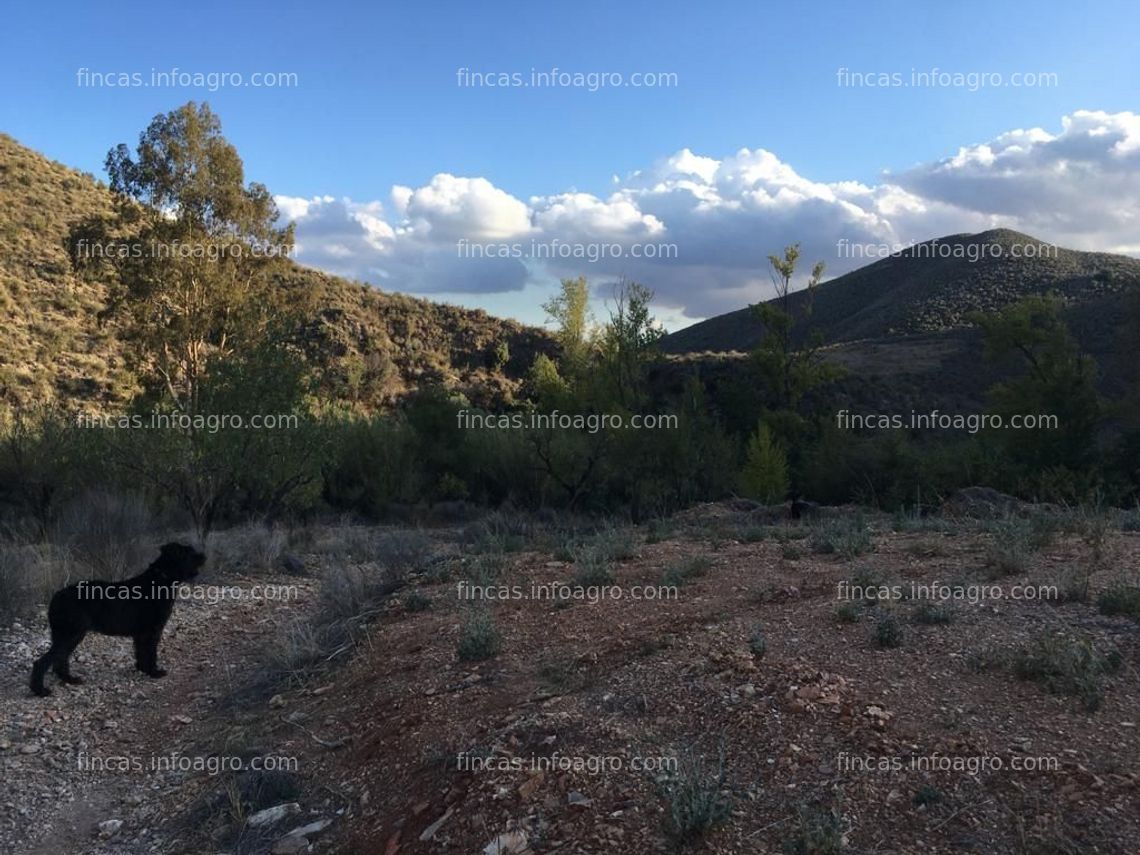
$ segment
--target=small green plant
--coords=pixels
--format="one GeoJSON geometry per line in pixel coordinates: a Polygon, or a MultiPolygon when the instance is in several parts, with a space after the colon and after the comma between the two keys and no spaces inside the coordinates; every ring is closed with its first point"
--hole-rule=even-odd
{"type": "Polygon", "coordinates": [[[613,582],[613,575],[611,562],[608,552],[596,544],[587,544],[576,551],[575,558],[574,582],[578,585],[585,587],[608,585],[613,582]]]}
{"type": "Polygon", "coordinates": [[[762,626],[758,624],[752,628],[749,638],[749,648],[754,657],[760,658],[763,657],[766,651],[766,637],[762,626]]]}
{"type": "Polygon", "coordinates": [[[800,805],[797,807],[795,828],[793,836],[784,841],[783,848],[785,855],[837,855],[844,849],[844,824],[842,816],[837,808],[825,808],[820,806],[800,805]]]}
{"type": "Polygon", "coordinates": [[[792,561],[797,560],[803,557],[804,553],[802,549],[794,544],[790,543],[786,543],[781,548],[781,557],[786,560],[792,561]]]}
{"type": "Polygon", "coordinates": [[[668,540],[675,532],[675,527],[671,520],[663,518],[651,520],[648,524],[646,530],[646,544],[653,544],[668,540]]]}
{"type": "Polygon", "coordinates": [[[1032,556],[1051,543],[1056,529],[1056,523],[1042,514],[1029,519],[1011,517],[996,521],[991,527],[993,538],[986,552],[986,562],[994,579],[1024,573],[1032,556]]]}
{"type": "Polygon", "coordinates": [[[894,648],[900,646],[903,640],[903,627],[894,614],[888,611],[880,615],[875,625],[874,636],[875,641],[880,648],[894,648]]]}
{"type": "Polygon", "coordinates": [[[1047,636],[1020,650],[1011,659],[1013,671],[1019,678],[1038,682],[1050,693],[1078,696],[1089,711],[1097,711],[1103,700],[1103,677],[1119,668],[1121,661],[1119,653],[1114,652],[1106,656],[1099,655],[1090,640],[1065,637],[1047,636]]]}
{"type": "Polygon", "coordinates": [[[603,529],[595,535],[594,542],[598,548],[605,552],[612,561],[623,561],[636,558],[638,553],[637,546],[632,530],[628,528],[615,526],[603,529]]]}
{"type": "Polygon", "coordinates": [[[955,615],[951,607],[943,604],[936,604],[927,601],[920,603],[913,613],[913,620],[917,623],[927,625],[941,625],[953,622],[955,615]]]}
{"type": "Polygon", "coordinates": [[[740,535],[741,542],[746,543],[755,543],[763,541],[767,536],[767,530],[764,526],[758,525],[748,525],[741,530],[740,535]]]}
{"type": "Polygon", "coordinates": [[[681,586],[692,579],[705,575],[712,564],[712,559],[706,556],[697,555],[681,559],[669,565],[665,570],[662,577],[662,584],[673,587],[681,586]]]}
{"type": "Polygon", "coordinates": [[[873,543],[871,531],[862,515],[851,518],[827,520],[813,529],[809,537],[809,546],[813,552],[820,554],[836,554],[847,560],[851,560],[857,556],[872,551],[873,543]]]}
{"type": "Polygon", "coordinates": [[[467,576],[474,585],[485,587],[496,585],[500,577],[506,568],[507,560],[505,554],[498,552],[489,552],[473,556],[467,569],[467,576]]]}
{"type": "Polygon", "coordinates": [[[536,537],[536,526],[531,518],[523,514],[500,511],[495,511],[466,528],[464,535],[472,553],[505,553],[523,551],[536,537]]]}
{"type": "Polygon", "coordinates": [[[691,845],[727,819],[731,813],[731,799],[724,791],[724,760],[721,756],[716,772],[710,771],[703,762],[690,758],[678,770],[677,776],[667,785],[667,833],[679,845],[691,845]]]}
{"type": "Polygon", "coordinates": [[[418,590],[411,590],[403,599],[403,605],[406,611],[415,613],[425,611],[431,608],[432,602],[430,598],[418,590]]]}
{"type": "Polygon", "coordinates": [[[1097,600],[1098,609],[1103,614],[1112,616],[1121,615],[1127,616],[1135,620],[1140,620],[1140,586],[1119,583],[1102,591],[1097,600]]]}
{"type": "Polygon", "coordinates": [[[462,626],[457,646],[457,653],[460,661],[481,661],[492,657],[498,653],[501,645],[501,640],[492,616],[486,608],[472,608],[468,614],[462,626]]]}
{"type": "Polygon", "coordinates": [[[838,622],[847,624],[856,623],[859,619],[859,610],[856,604],[852,602],[845,602],[836,607],[835,613],[835,617],[838,622]]]}
{"type": "Polygon", "coordinates": [[[930,785],[922,785],[915,793],[913,797],[913,803],[917,806],[923,807],[939,803],[943,801],[944,797],[940,790],[930,785]]]}
{"type": "Polygon", "coordinates": [[[1056,596],[1048,601],[1054,604],[1059,604],[1073,602],[1088,602],[1091,578],[1090,577],[1090,567],[1071,567],[1064,570],[1054,578],[1052,584],[1056,591],[1056,596]]]}

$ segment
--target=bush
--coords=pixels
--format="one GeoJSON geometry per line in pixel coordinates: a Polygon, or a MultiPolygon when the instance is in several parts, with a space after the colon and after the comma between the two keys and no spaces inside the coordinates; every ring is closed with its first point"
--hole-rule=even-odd
{"type": "Polygon", "coordinates": [[[856,623],[859,619],[859,611],[856,603],[847,602],[839,605],[836,609],[835,614],[836,620],[840,623],[856,623]]]}
{"type": "Polygon", "coordinates": [[[1019,651],[1012,658],[1013,671],[1019,678],[1039,682],[1049,693],[1079,696],[1088,711],[1097,711],[1103,700],[1103,676],[1119,668],[1120,662],[1119,655],[1100,656],[1089,640],[1050,636],[1042,638],[1019,651]]]}
{"type": "Polygon", "coordinates": [[[1030,558],[1051,543],[1056,529],[1055,522],[1041,514],[1030,519],[1012,518],[997,521],[990,527],[994,537],[986,552],[986,562],[994,577],[1001,577],[1021,574],[1027,570],[1030,558]]]}
{"type": "Polygon", "coordinates": [[[210,550],[216,557],[217,565],[237,567],[244,571],[269,572],[277,568],[288,545],[288,534],[284,529],[259,523],[252,523],[219,532],[212,532],[209,539],[210,550]]]}
{"type": "Polygon", "coordinates": [[[915,793],[912,800],[916,806],[928,806],[942,802],[944,797],[941,791],[930,785],[923,785],[915,793]]]}
{"type": "Polygon", "coordinates": [[[874,637],[878,646],[882,648],[894,648],[900,646],[903,640],[903,629],[901,624],[892,613],[888,612],[880,615],[875,625],[874,637]]]}
{"type": "Polygon", "coordinates": [[[793,836],[784,842],[783,851],[788,855],[838,855],[844,847],[844,825],[842,817],[837,809],[826,809],[816,806],[799,805],[796,814],[796,829],[793,836]]]}
{"type": "Polygon", "coordinates": [[[87,565],[96,576],[115,580],[138,573],[157,556],[157,544],[151,541],[151,534],[155,527],[154,520],[143,497],[135,494],[115,494],[103,491],[91,491],[64,505],[60,510],[49,534],[50,540],[69,549],[74,558],[87,565]]]}
{"type": "Polygon", "coordinates": [[[916,609],[913,615],[914,621],[919,624],[932,625],[948,624],[952,622],[955,616],[953,611],[948,605],[923,602],[916,609]]]}
{"type": "Polygon", "coordinates": [[[431,608],[432,602],[430,598],[418,590],[412,590],[403,599],[403,605],[406,611],[415,613],[425,611],[431,608]]]}
{"type": "Polygon", "coordinates": [[[766,637],[762,626],[758,624],[753,627],[749,637],[749,648],[752,654],[756,657],[763,657],[766,651],[766,637]]]}
{"type": "Polygon", "coordinates": [[[685,558],[674,562],[665,569],[662,578],[663,585],[679,587],[692,579],[705,575],[712,564],[712,560],[706,556],[699,555],[685,558]]]}
{"type": "Polygon", "coordinates": [[[472,608],[464,620],[457,645],[457,656],[462,661],[481,661],[495,656],[500,651],[501,641],[492,616],[486,608],[472,608]]]}
{"type": "Polygon", "coordinates": [[[12,618],[48,600],[52,593],[81,574],[68,550],[51,544],[41,543],[22,545],[0,545],[0,618],[12,618]]]}
{"type": "Polygon", "coordinates": [[[731,815],[731,801],[723,791],[724,783],[724,766],[722,757],[715,773],[708,770],[704,764],[690,758],[680,767],[677,777],[667,786],[667,832],[674,841],[683,845],[693,844],[731,815]]]}
{"type": "Polygon", "coordinates": [[[847,561],[872,550],[873,544],[870,530],[862,516],[851,518],[825,521],[813,529],[809,537],[809,546],[816,554],[838,554],[847,561]]]}
{"type": "Polygon", "coordinates": [[[576,584],[585,587],[599,586],[613,584],[614,578],[610,562],[605,554],[595,550],[587,549],[580,553],[575,562],[574,580],[576,584]]]}
{"type": "Polygon", "coordinates": [[[464,532],[464,538],[473,552],[516,552],[526,549],[536,536],[536,526],[530,518],[523,514],[496,510],[477,522],[467,527],[464,532]]]}
{"type": "Polygon", "coordinates": [[[1122,615],[1127,616],[1136,620],[1140,620],[1140,586],[1123,584],[1116,584],[1102,592],[1098,597],[1097,604],[1101,613],[1109,616],[1122,615]]]}

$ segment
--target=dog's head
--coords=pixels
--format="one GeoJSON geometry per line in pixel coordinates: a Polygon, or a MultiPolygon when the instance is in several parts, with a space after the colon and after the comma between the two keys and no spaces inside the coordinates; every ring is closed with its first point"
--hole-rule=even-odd
{"type": "Polygon", "coordinates": [[[206,555],[188,544],[173,542],[162,546],[160,550],[160,556],[151,566],[164,581],[174,583],[190,581],[198,575],[199,569],[206,561],[206,555]]]}

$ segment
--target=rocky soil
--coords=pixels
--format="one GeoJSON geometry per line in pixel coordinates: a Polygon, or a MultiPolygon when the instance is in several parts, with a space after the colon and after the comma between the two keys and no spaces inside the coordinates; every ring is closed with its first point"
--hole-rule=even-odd
{"type": "Polygon", "coordinates": [[[40,700],[26,693],[27,667],[45,638],[39,623],[14,625],[0,633],[0,771],[6,783],[0,850],[35,853],[418,853],[832,852],[1133,852],[1140,826],[1140,647],[1137,621],[1097,610],[1098,593],[1135,575],[1140,533],[1114,530],[1099,564],[1081,537],[1061,530],[995,579],[992,554],[1008,533],[976,522],[927,520],[896,532],[889,518],[872,518],[870,540],[858,548],[818,552],[827,520],[772,525],[769,515],[713,504],[657,525],[627,530],[610,569],[623,597],[538,599],[533,584],[573,581],[575,569],[558,537],[500,538],[494,549],[448,530],[427,532],[433,557],[361,608],[350,639],[329,650],[328,661],[282,682],[258,680],[294,619],[330,602],[318,589],[340,563],[379,573],[377,566],[328,551],[300,554],[314,576],[280,578],[303,592],[297,603],[186,603],[177,610],[163,648],[171,676],[154,682],[132,673],[129,644],[90,638],[74,669],[89,681],[40,700]],[[1077,639],[1114,664],[1096,675],[1096,704],[1054,682],[1019,678],[1008,657],[1045,639],[1077,639]],[[296,762],[287,772],[83,771],[78,756],[154,756],[174,750],[189,756],[288,757],[296,762]],[[474,604],[460,597],[459,581],[483,581],[531,593],[488,605],[497,642],[482,661],[459,657],[461,636],[470,632],[474,604]],[[921,598],[847,600],[839,585],[996,584],[1007,596],[924,604],[921,598]],[[1089,599],[1057,603],[1008,597],[1013,586],[1051,584],[1085,568],[1091,572],[1089,599]],[[635,586],[678,585],[675,599],[634,599],[635,586]]]}

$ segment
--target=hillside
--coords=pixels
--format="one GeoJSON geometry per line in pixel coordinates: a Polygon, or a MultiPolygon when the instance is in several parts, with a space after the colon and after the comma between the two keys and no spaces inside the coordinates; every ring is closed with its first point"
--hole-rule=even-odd
{"type": "MultiPolygon", "coordinates": [[[[71,228],[81,220],[111,211],[110,190],[93,176],[55,163],[0,133],[0,401],[9,403],[51,400],[111,407],[126,401],[136,386],[114,324],[99,324],[97,317],[106,300],[105,284],[76,277],[64,243],[71,228]]],[[[511,395],[537,352],[553,350],[552,338],[542,330],[465,309],[384,292],[294,264],[281,285],[311,294],[317,309],[304,326],[305,339],[327,396],[373,409],[427,382],[439,382],[467,393],[475,401],[488,401],[511,395]],[[492,352],[500,342],[506,342],[511,357],[502,370],[493,369],[492,352]]]]}
{"type": "MultiPolygon", "coordinates": [[[[1140,260],[1114,254],[1083,252],[1058,248],[1047,257],[1013,258],[1013,248],[1044,243],[1015,231],[999,229],[973,235],[961,234],[934,239],[826,282],[817,289],[813,302],[810,327],[819,330],[827,342],[849,342],[900,335],[937,333],[967,328],[966,316],[973,311],[993,311],[1028,295],[1056,291],[1066,298],[1072,310],[1088,307],[1078,318],[1089,340],[1101,340],[1115,314],[1108,310],[1116,296],[1130,285],[1140,285],[1140,260]]],[[[762,337],[762,328],[749,307],[706,320],[666,337],[662,347],[670,353],[745,351],[755,348],[762,337]]],[[[790,296],[790,308],[796,313],[804,311],[807,294],[801,291],[790,296]]]]}

